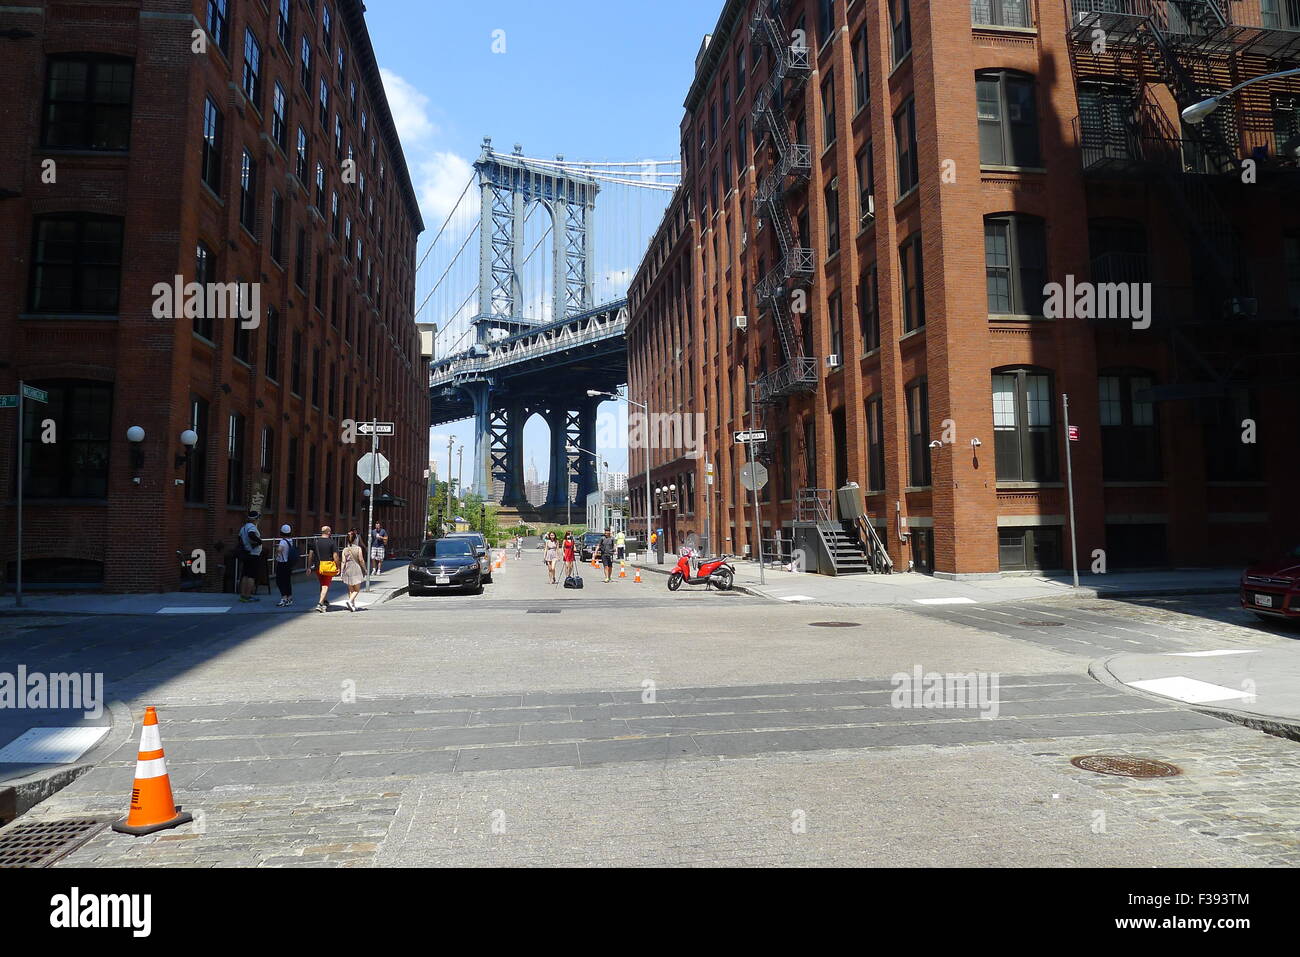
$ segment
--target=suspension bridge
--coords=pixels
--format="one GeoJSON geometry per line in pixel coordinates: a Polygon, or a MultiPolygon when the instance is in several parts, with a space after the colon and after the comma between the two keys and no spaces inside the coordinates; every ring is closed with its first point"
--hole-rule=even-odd
{"type": "Polygon", "coordinates": [[[430,368],[431,426],[474,419],[474,442],[470,488],[521,514],[532,510],[524,495],[523,429],[534,416],[542,416],[550,432],[548,493],[539,518],[555,517],[575,505],[581,507],[597,485],[595,458],[578,450],[595,448],[597,410],[603,399],[587,392],[613,393],[626,384],[627,288],[680,176],[679,160],[582,162],[526,157],[518,144],[511,153],[498,153],[486,137],[471,177],[417,267],[417,289],[432,280],[416,311],[416,322],[436,325],[434,356],[430,368]]]}

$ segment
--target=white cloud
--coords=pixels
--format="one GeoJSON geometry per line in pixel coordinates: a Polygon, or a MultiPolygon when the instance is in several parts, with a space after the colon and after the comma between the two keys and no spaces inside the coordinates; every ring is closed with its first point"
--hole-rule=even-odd
{"type": "Polygon", "coordinates": [[[413,85],[391,70],[381,68],[380,73],[396,128],[405,146],[411,147],[434,136],[438,131],[428,112],[430,100],[413,85]]]}
{"type": "MultiPolygon", "coordinates": [[[[447,151],[436,151],[426,154],[422,154],[415,164],[416,189],[421,208],[425,214],[428,226],[436,231],[455,207],[473,173],[472,164],[461,156],[447,151]]],[[[472,223],[478,216],[479,197],[476,191],[470,190],[461,206],[457,219],[467,213],[466,219],[472,223]]]]}

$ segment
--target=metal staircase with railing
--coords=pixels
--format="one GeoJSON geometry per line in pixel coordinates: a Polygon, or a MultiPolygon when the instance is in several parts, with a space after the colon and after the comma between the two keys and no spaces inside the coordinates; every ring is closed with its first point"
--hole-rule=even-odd
{"type": "Polygon", "coordinates": [[[893,564],[883,543],[866,517],[855,522],[836,520],[833,516],[833,492],[828,489],[799,489],[796,500],[795,525],[815,528],[823,557],[829,561],[829,569],[819,560],[818,570],[836,576],[850,574],[889,574],[893,569],[893,564]]]}
{"type": "MultiPolygon", "coordinates": [[[[811,54],[805,43],[793,44],[779,17],[780,0],[759,5],[750,24],[751,43],[771,51],[773,65],[766,85],[756,96],[751,124],[756,138],[767,134],[773,158],[756,190],[755,215],[772,228],[778,259],[773,268],[755,286],[756,295],[772,317],[785,362],[758,380],[755,395],[756,404],[768,404],[795,394],[815,391],[820,378],[816,358],[803,355],[802,341],[796,329],[790,299],[796,288],[810,284],[816,263],[813,249],[796,244],[786,197],[790,191],[807,183],[811,173],[812,155],[811,145],[792,142],[785,110],[788,80],[791,100],[801,94],[811,73],[811,54]]],[[[802,322],[810,321],[810,315],[804,312],[802,322]]],[[[807,242],[808,236],[799,236],[800,242],[807,242]]]]}

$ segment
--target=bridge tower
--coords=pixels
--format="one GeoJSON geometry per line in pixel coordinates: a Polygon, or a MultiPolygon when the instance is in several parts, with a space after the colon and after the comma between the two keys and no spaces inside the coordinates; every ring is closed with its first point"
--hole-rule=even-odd
{"type": "MultiPolygon", "coordinates": [[[[495,152],[487,136],[475,167],[481,192],[478,312],[474,319],[475,353],[484,354],[498,340],[593,311],[595,265],[594,216],[599,183],[589,175],[561,167],[563,156],[540,164],[523,156],[520,144],[508,155],[495,152]],[[527,294],[522,279],[526,259],[525,222],[535,204],[550,214],[553,273],[551,320],[546,325],[522,315],[527,294]]],[[[596,486],[594,461],[570,451],[571,446],[594,447],[596,403],[586,396],[583,382],[556,382],[547,395],[516,396],[504,377],[488,375],[459,383],[472,402],[476,428],[472,490],[491,499],[494,478],[504,482],[500,505],[526,509],[522,464],[524,424],[535,414],[541,414],[550,427],[550,485],[546,508],[567,511],[569,484],[576,482],[575,515],[582,516],[586,497],[596,486]]]]}

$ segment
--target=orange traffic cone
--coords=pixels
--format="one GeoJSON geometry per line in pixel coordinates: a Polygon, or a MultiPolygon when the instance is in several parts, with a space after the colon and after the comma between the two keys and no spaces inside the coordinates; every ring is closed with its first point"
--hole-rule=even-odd
{"type": "Polygon", "coordinates": [[[635,572],[634,583],[642,583],[639,567],[634,569],[635,572]]]}
{"type": "Polygon", "coordinates": [[[627,579],[626,568],[626,563],[620,563],[620,572],[618,577],[621,579],[627,579]]]}
{"type": "Polygon", "coordinates": [[[139,836],[174,827],[193,821],[192,813],[182,813],[181,806],[175,805],[158,728],[156,709],[150,705],[145,711],[135,776],[128,816],[112,825],[113,831],[139,836]]]}

